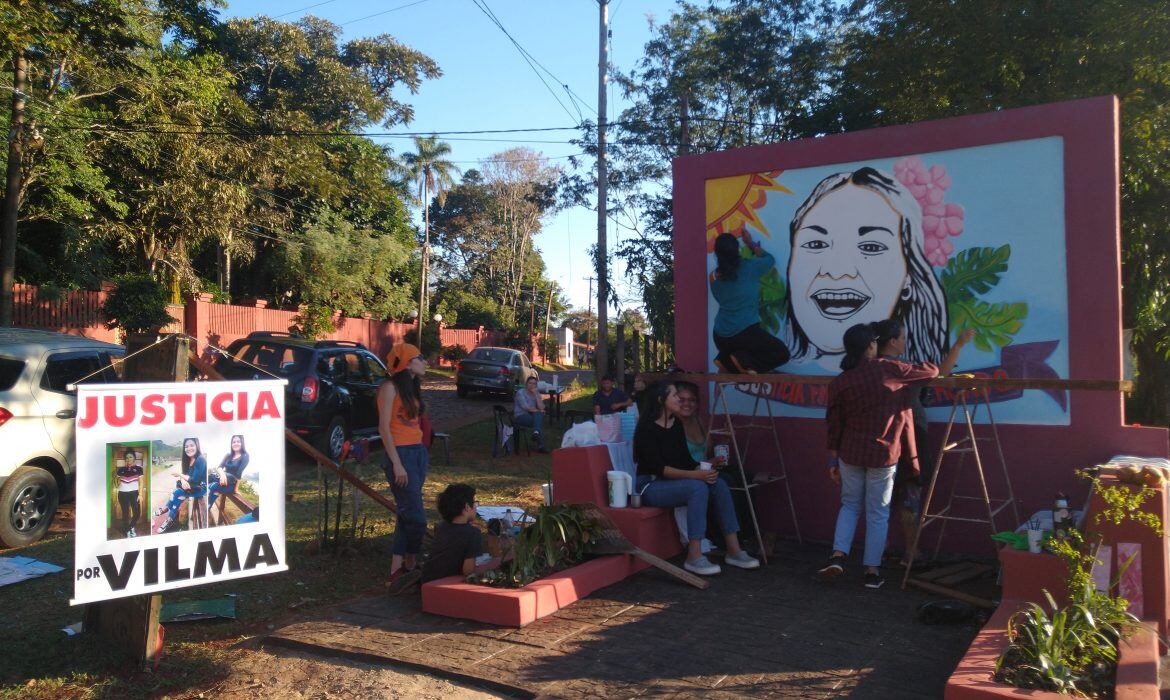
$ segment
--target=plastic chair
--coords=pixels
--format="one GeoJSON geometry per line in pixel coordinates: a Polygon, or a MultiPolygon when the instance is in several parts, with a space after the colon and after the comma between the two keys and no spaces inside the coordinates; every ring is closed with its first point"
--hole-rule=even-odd
{"type": "Polygon", "coordinates": [[[506,455],[513,451],[518,455],[522,445],[526,451],[527,455],[531,456],[531,446],[527,435],[532,432],[531,428],[516,425],[511,412],[506,406],[493,404],[493,410],[495,426],[491,455],[494,459],[498,454],[499,446],[504,445],[506,455]],[[504,440],[505,427],[512,429],[512,434],[508,441],[504,440]],[[508,446],[509,442],[513,446],[511,451],[508,446]]]}

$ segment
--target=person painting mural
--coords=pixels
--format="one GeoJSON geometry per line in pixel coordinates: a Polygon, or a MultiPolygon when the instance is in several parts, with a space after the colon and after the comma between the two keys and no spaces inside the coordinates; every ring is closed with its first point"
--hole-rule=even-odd
{"type": "Polygon", "coordinates": [[[753,257],[745,259],[741,256],[739,239],[728,233],[721,234],[715,239],[714,248],[717,264],[709,279],[711,293],[719,307],[714,320],[713,339],[718,353],[714,361],[720,371],[734,373],[754,373],[769,372],[787,362],[789,358],[789,348],[780,340],[763,329],[759,312],[760,280],[775,264],[775,258],[753,239],[746,227],[740,236],[753,257]]]}
{"type": "Polygon", "coordinates": [[[379,434],[385,451],[383,467],[397,507],[397,518],[392,547],[391,574],[386,586],[391,594],[401,593],[417,582],[421,572],[417,561],[427,524],[422,492],[429,465],[429,454],[423,443],[422,418],[425,408],[421,393],[421,377],[425,374],[427,365],[418,347],[406,342],[394,347],[387,356],[386,363],[390,377],[382,383],[377,396],[379,434]]]}

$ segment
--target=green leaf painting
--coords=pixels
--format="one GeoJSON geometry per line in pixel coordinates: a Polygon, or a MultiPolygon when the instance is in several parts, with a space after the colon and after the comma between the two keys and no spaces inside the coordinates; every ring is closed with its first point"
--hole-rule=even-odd
{"type": "Polygon", "coordinates": [[[1008,345],[1019,331],[1028,313],[1027,303],[989,303],[969,297],[965,299],[948,300],[951,329],[956,335],[968,329],[975,330],[974,344],[977,348],[986,352],[992,351],[994,346],[1002,347],[1008,345]]]}
{"type": "Polygon", "coordinates": [[[762,326],[771,333],[778,334],[786,311],[786,288],[785,281],[776,268],[772,268],[762,277],[760,283],[760,297],[759,308],[762,326]]]}
{"type": "Polygon", "coordinates": [[[969,248],[959,252],[949,260],[942,273],[940,281],[948,299],[953,302],[960,300],[970,300],[991,290],[1000,280],[1001,275],[1007,271],[1011,250],[1010,245],[1004,245],[998,248],[984,247],[969,248]]]}

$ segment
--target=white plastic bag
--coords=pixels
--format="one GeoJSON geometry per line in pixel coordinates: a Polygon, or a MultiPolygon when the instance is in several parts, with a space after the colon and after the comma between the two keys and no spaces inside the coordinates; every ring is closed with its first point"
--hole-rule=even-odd
{"type": "Polygon", "coordinates": [[[600,441],[605,443],[622,442],[622,426],[621,415],[616,414],[598,415],[595,416],[595,421],[597,428],[600,441]]]}
{"type": "MultiPolygon", "coordinates": [[[[689,543],[689,539],[687,529],[687,518],[688,510],[687,506],[674,507],[674,517],[680,536],[681,542],[685,548],[689,543]]],[[[701,541],[701,553],[705,554],[715,549],[714,544],[705,537],[701,541]]]]}
{"type": "Polygon", "coordinates": [[[564,434],[561,447],[581,447],[599,444],[600,440],[596,424],[589,422],[583,422],[574,425],[567,431],[564,434]]]}

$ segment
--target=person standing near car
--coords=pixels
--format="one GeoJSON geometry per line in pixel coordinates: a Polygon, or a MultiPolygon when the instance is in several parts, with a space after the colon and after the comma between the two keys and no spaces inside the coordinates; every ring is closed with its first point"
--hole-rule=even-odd
{"type": "Polygon", "coordinates": [[[429,467],[429,454],[423,443],[422,418],[425,408],[421,393],[421,377],[425,374],[427,365],[418,347],[405,342],[394,347],[386,357],[390,377],[381,384],[377,395],[378,429],[385,452],[383,467],[397,506],[397,519],[392,545],[391,574],[386,586],[391,594],[397,594],[417,581],[420,573],[417,560],[427,525],[422,489],[429,467]]]}

